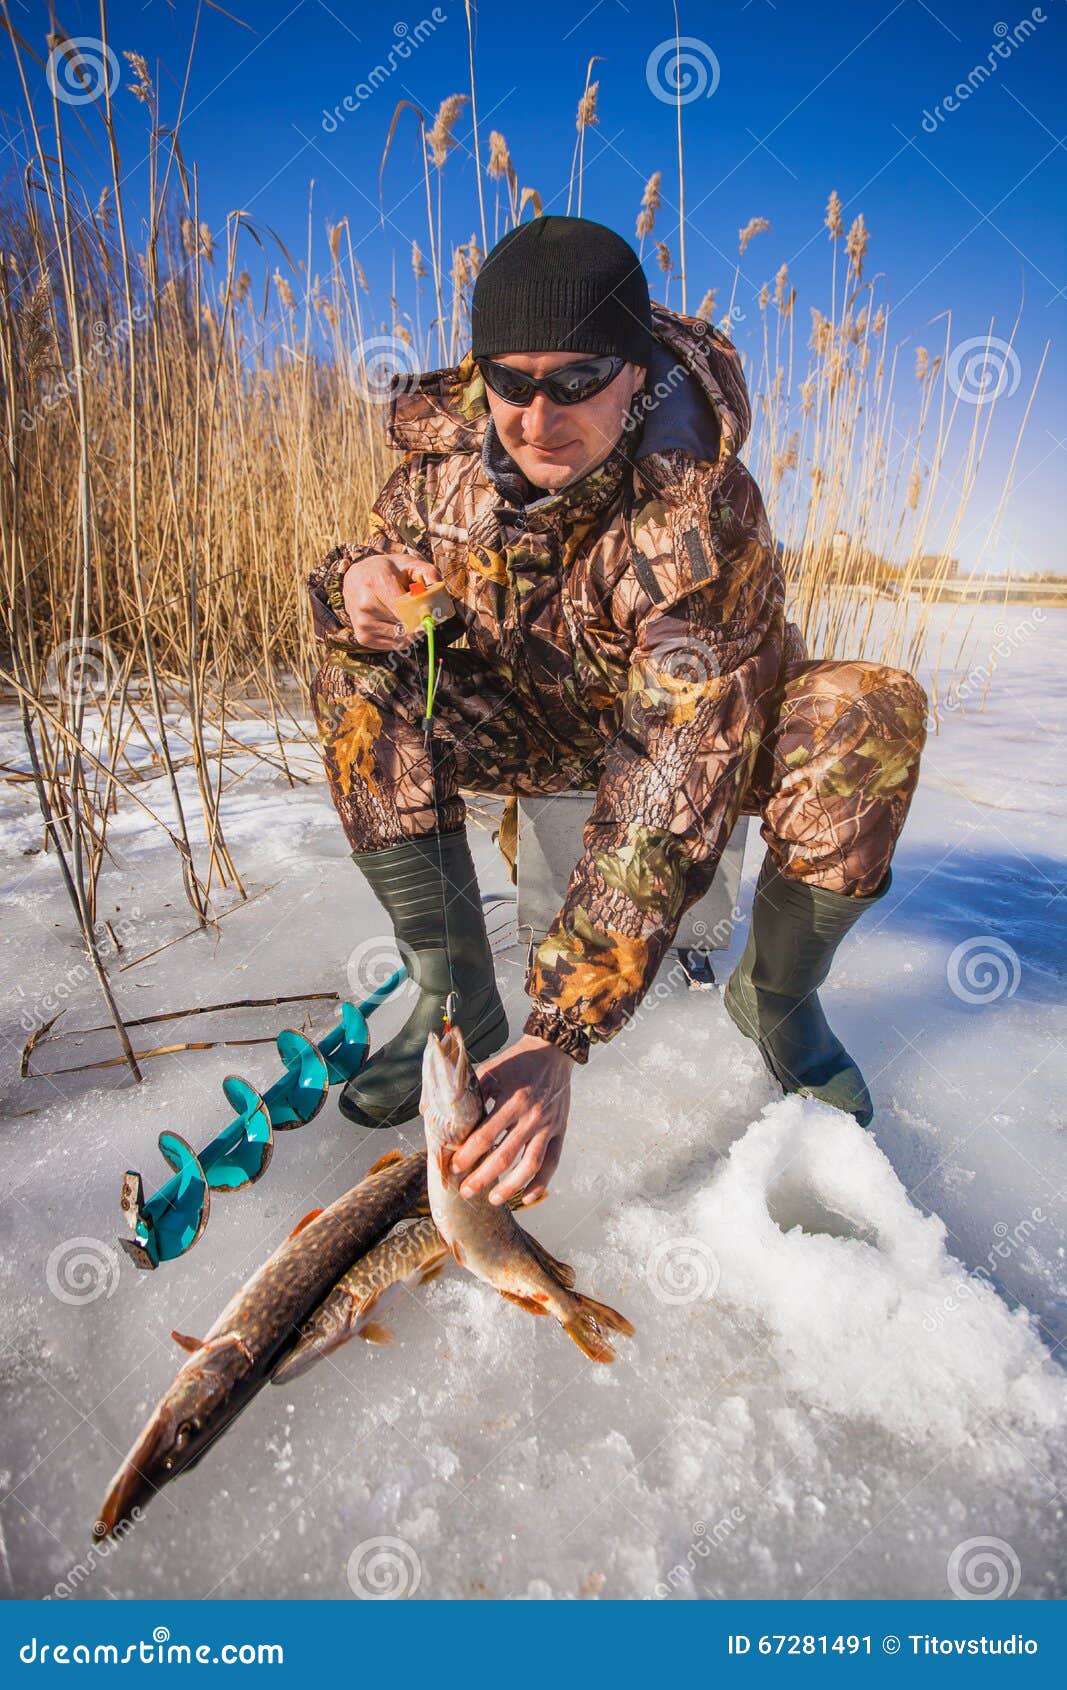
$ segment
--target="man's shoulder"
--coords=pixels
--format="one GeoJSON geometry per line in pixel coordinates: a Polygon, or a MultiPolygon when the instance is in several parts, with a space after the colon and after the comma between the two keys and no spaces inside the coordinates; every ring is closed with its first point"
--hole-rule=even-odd
{"type": "Polygon", "coordinates": [[[392,443],[406,453],[439,457],[459,455],[480,457],[489,412],[482,379],[469,355],[457,365],[399,378],[391,399],[388,432],[392,443]]]}
{"type": "Polygon", "coordinates": [[[641,460],[631,515],[634,567],[638,580],[654,603],[668,603],[717,580],[743,562],[748,569],[762,559],[773,569],[775,562],[772,534],[757,486],[743,463],[732,453],[713,464],[681,451],[669,451],[641,460]]]}

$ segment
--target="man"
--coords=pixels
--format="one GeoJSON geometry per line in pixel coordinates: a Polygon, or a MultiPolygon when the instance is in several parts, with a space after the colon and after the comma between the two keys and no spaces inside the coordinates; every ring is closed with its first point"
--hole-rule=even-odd
{"type": "Polygon", "coordinates": [[[637,256],[618,235],[586,219],[551,216],[512,229],[487,257],[472,294],[472,350],[458,367],[425,375],[393,398],[391,437],[405,454],[376,502],[369,544],[336,548],[309,581],[317,631],[326,648],[312,695],[332,794],[355,859],[387,912],[419,987],[411,1018],[344,1090],[342,1112],[365,1125],[399,1124],[417,1114],[422,1050],[454,987],[460,1026],[497,1107],[456,1158],[466,1192],[536,1200],[557,1168],[566,1127],[572,1066],[621,1029],[651,984],[684,911],[706,891],[738,813],[760,813],[766,846],[747,947],[726,988],[726,1008],[785,1089],[825,1099],[868,1123],[873,1110],[861,1073],[828,1026],[817,996],[840,940],[889,885],[890,860],[914,790],[924,735],[925,694],[908,674],[863,662],[806,662],[798,632],[783,620],[783,576],[758,490],[738,457],[751,417],[737,352],[711,325],[652,306],[637,256]],[[509,1048],[458,789],[522,795],[595,787],[595,802],[563,907],[526,976],[532,1005],[522,1034],[509,1048]],[[443,581],[456,609],[436,634],[445,644],[429,755],[424,733],[427,650],[397,623],[396,599],[410,584],[443,581]]]}

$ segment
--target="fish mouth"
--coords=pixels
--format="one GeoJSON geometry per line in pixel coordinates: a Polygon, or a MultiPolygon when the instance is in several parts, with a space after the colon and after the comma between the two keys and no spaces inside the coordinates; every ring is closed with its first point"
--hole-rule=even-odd
{"type": "Polygon", "coordinates": [[[139,1521],[144,1508],[168,1482],[196,1464],[236,1416],[263,1380],[250,1377],[250,1360],[246,1344],[228,1335],[204,1344],[184,1366],[114,1478],[93,1529],[94,1539],[117,1535],[121,1525],[139,1521]]]}
{"type": "Polygon", "coordinates": [[[457,1024],[451,1024],[444,1031],[437,1041],[440,1050],[446,1061],[455,1068],[455,1081],[460,1090],[469,1078],[469,1060],[461,1029],[457,1024]]]}
{"type": "Polygon", "coordinates": [[[168,1468],[169,1451],[174,1448],[175,1438],[169,1426],[157,1423],[148,1425],[139,1441],[114,1478],[93,1527],[94,1541],[117,1536],[120,1527],[138,1522],[145,1508],[174,1472],[173,1464],[168,1468]]]}
{"type": "Polygon", "coordinates": [[[450,1025],[439,1035],[432,1032],[428,1035],[423,1061],[423,1083],[421,1103],[421,1112],[446,1115],[471,1082],[471,1069],[462,1033],[458,1025],[450,1025]]]}

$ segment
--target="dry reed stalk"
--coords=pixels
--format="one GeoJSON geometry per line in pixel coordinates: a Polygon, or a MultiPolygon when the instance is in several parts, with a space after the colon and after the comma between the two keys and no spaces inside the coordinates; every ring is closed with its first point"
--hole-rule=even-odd
{"type": "Polygon", "coordinates": [[[644,189],[635,226],[635,233],[640,242],[639,255],[643,257],[645,239],[653,232],[656,214],[662,204],[661,192],[662,172],[656,171],[649,178],[644,189]]]}
{"type": "MultiPolygon", "coordinates": [[[[486,173],[491,180],[505,182],[508,198],[508,220],[513,227],[518,221],[518,178],[514,169],[505,137],[499,131],[491,131],[489,139],[490,150],[486,173]]],[[[494,245],[501,236],[499,225],[499,187],[494,202],[494,245]]]]}
{"type": "Polygon", "coordinates": [[[568,188],[567,215],[571,214],[572,196],[577,181],[577,196],[576,215],[582,216],[582,200],[585,135],[586,129],[599,123],[597,108],[599,82],[590,82],[593,65],[601,60],[595,55],[588,62],[583,92],[578,105],[576,119],[576,138],[572,157],[571,174],[568,188]]]}
{"type": "Polygon", "coordinates": [[[687,272],[686,257],[685,174],[683,148],[681,53],[680,27],[677,4],[674,0],[673,7],[676,52],[675,69],[675,93],[677,150],[679,191],[679,252],[681,271],[681,309],[684,316],[687,312],[687,272]]]}
{"type": "Polygon", "coordinates": [[[465,0],[465,14],[467,27],[473,150],[479,209],[482,244],[482,251],[486,250],[488,245],[478,128],[473,25],[471,0],[465,0]]]}

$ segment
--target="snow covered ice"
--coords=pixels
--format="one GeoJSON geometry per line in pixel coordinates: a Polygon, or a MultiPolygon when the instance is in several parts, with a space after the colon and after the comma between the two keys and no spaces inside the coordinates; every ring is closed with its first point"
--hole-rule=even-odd
{"type": "MultiPolygon", "coordinates": [[[[354,1342],[287,1387],[267,1388],[195,1469],[162,1491],[128,1539],[102,1554],[90,1530],[109,1479],[182,1359],[169,1331],[203,1333],[231,1294],[306,1211],[341,1194],[397,1137],[353,1129],[330,1102],[305,1129],[278,1135],[271,1168],[250,1191],[216,1198],[205,1236],[184,1260],[140,1275],[117,1249],[121,1172],[139,1167],[149,1192],[166,1176],[155,1138],[167,1126],[199,1146],[227,1119],[219,1082],[233,1070],[262,1085],[277,1072],[270,1044],[220,1047],[148,1060],[140,1088],[114,1068],[42,1080],[16,1076],[27,1029],[69,1004],[54,1033],[104,1020],[49,856],[27,785],[0,785],[6,997],[3,1018],[2,1592],[19,1596],[351,1597],[379,1581],[420,1598],[942,1597],[960,1593],[960,1547],[984,1540],[1004,1595],[1063,1596],[1066,1288],[1064,1284],[1063,821],[1064,612],[1049,611],[998,670],[985,713],[948,711],[929,751],[888,897],[848,940],[823,998],[832,1021],[865,1067],[878,1110],[873,1134],[814,1102],[783,1098],[714,995],[673,986],[575,1075],[572,1127],[550,1198],[526,1220],[590,1294],[619,1307],[638,1328],[612,1368],[589,1364],[552,1321],[530,1319],[455,1267],[421,1290],[395,1289],[381,1314],[397,1335],[388,1348],[354,1342]]],[[[296,787],[252,760],[224,807],[228,840],[252,896],[207,938],[191,937],[114,976],[128,1016],[234,999],[341,989],[353,951],[385,943],[380,910],[352,866],[321,781],[296,787]]],[[[119,810],[100,912],[123,927],[126,964],[191,927],[173,853],[140,812],[119,810]]],[[[333,1021],[329,1003],[297,1004],[142,1027],[135,1044],[263,1037],[287,1023],[322,1033],[333,1021]]],[[[523,960],[503,915],[490,915],[513,1030],[523,1022],[523,960]]],[[[53,1070],[115,1053],[105,1033],[39,1045],[34,1065],[53,1070]]],[[[487,832],[470,827],[484,893],[507,888],[487,832]]],[[[23,766],[16,722],[4,718],[0,763],[23,766]]],[[[402,999],[375,1013],[376,1042],[406,1014],[402,999]]],[[[976,613],[985,626],[1034,613],[1010,606],[976,613]]],[[[715,968],[722,981],[745,939],[741,928],[715,968]]],[[[751,880],[762,850],[753,830],[746,869],[751,880]]],[[[236,730],[258,744],[260,723],[236,730]]]]}

